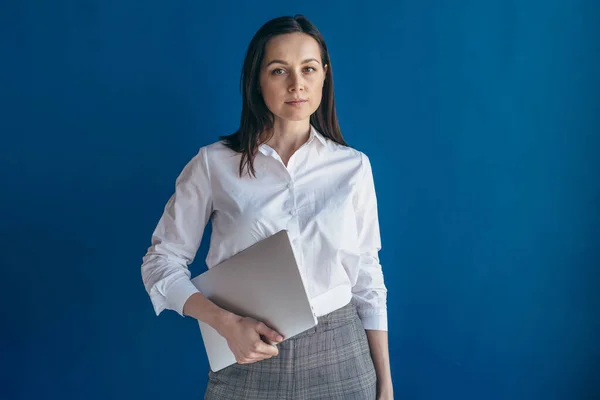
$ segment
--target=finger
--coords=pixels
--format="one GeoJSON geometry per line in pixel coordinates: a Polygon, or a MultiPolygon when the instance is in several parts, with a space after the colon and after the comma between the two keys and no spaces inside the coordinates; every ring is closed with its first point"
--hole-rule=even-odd
{"type": "Polygon", "coordinates": [[[256,331],[260,334],[265,336],[267,339],[277,343],[282,341],[284,339],[283,338],[279,333],[265,325],[264,323],[260,322],[259,322],[256,327],[256,331]]]}
{"type": "Polygon", "coordinates": [[[238,358],[236,358],[236,361],[241,364],[247,364],[257,362],[266,359],[272,358],[273,355],[267,354],[253,350],[246,355],[243,355],[238,358]]]}
{"type": "Polygon", "coordinates": [[[240,364],[250,364],[265,360],[271,358],[271,356],[267,356],[263,355],[262,357],[258,357],[241,359],[236,363],[240,364]]]}
{"type": "Polygon", "coordinates": [[[256,342],[253,346],[253,352],[259,356],[260,357],[267,356],[271,357],[273,356],[277,356],[279,353],[278,348],[272,345],[266,343],[261,340],[256,342]]]}

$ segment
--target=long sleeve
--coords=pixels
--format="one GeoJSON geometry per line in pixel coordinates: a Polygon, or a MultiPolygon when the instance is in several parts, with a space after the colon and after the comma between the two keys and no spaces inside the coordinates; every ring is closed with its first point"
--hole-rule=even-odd
{"type": "Polygon", "coordinates": [[[199,291],[190,280],[189,264],[193,261],[201,241],[204,230],[212,212],[212,197],[208,166],[206,155],[206,147],[202,147],[197,154],[184,168],[176,180],[175,191],[165,206],[164,211],[152,236],[151,245],[143,259],[141,270],[143,282],[157,315],[165,309],[171,309],[183,316],[183,307],[188,297],[199,291]]]}
{"type": "Polygon", "coordinates": [[[370,161],[366,155],[362,154],[362,177],[358,183],[356,195],[354,199],[360,257],[360,264],[357,281],[352,289],[353,299],[357,307],[358,312],[365,329],[380,330],[387,331],[387,292],[379,259],[378,253],[381,247],[376,194],[370,161]]]}

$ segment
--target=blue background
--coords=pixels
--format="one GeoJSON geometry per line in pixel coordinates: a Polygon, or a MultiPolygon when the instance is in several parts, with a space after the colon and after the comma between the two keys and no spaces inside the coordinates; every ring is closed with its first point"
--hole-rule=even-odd
{"type": "MultiPolygon", "coordinates": [[[[200,1],[6,1],[0,7],[0,108],[1,256],[2,270],[1,387],[3,399],[201,399],[207,379],[207,364],[196,321],[168,312],[156,318],[142,284],[139,267],[162,209],[173,190],[176,176],[198,148],[237,128],[240,113],[239,74],[247,44],[257,29],[270,18],[303,12],[320,28],[330,46],[340,124],[348,142],[371,157],[379,200],[383,247],[381,258],[389,290],[390,347],[396,396],[400,399],[591,399],[600,397],[599,294],[600,180],[599,7],[596,1],[551,0],[378,2],[306,1],[290,7],[287,2],[200,1]]],[[[194,276],[205,269],[206,235],[192,269],[194,276]]]]}

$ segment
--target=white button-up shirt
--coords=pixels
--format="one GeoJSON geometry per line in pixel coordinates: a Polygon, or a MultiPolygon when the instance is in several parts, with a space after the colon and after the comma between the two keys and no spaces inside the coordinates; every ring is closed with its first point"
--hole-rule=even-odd
{"type": "Polygon", "coordinates": [[[255,243],[284,229],[288,230],[294,252],[316,316],[322,316],[354,301],[365,329],[387,330],[386,288],[378,255],[381,246],[376,196],[370,162],[365,154],[327,139],[312,126],[309,138],[291,157],[286,167],[276,152],[266,144],[261,145],[254,162],[256,178],[247,175],[239,176],[240,155],[219,142],[201,147],[198,153],[185,167],[176,181],[175,192],[167,203],[152,237],[152,242],[141,267],[143,281],[157,315],[165,309],[171,309],[183,316],[183,306],[187,299],[199,290],[191,283],[188,266],[194,259],[207,223],[211,218],[212,232],[206,263],[211,268],[255,243]]]}

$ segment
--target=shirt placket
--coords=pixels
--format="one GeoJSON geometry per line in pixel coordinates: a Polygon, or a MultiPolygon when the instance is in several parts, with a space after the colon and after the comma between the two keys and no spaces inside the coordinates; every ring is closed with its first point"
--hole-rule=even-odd
{"type": "Polygon", "coordinates": [[[284,212],[287,213],[288,217],[285,229],[288,231],[294,253],[297,261],[300,274],[306,286],[307,283],[304,265],[304,255],[301,248],[300,235],[301,231],[297,201],[298,195],[297,177],[300,171],[298,169],[304,165],[303,158],[307,156],[307,153],[310,147],[308,146],[312,140],[310,140],[300,147],[292,156],[288,162],[287,168],[276,151],[269,147],[269,155],[274,158],[285,171],[287,182],[285,188],[287,195],[287,199],[284,204],[284,212]]]}
{"type": "Polygon", "coordinates": [[[298,201],[298,191],[299,189],[297,185],[298,166],[303,165],[300,159],[303,157],[307,150],[306,146],[302,146],[289,160],[287,169],[288,173],[288,182],[286,188],[288,196],[288,211],[289,217],[287,225],[287,229],[289,233],[292,246],[297,259],[300,272],[303,279],[305,278],[304,261],[304,255],[301,250],[300,237],[300,224],[297,199],[298,201]]]}

